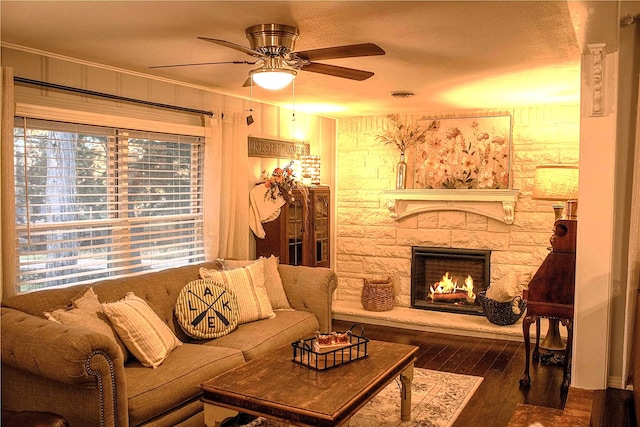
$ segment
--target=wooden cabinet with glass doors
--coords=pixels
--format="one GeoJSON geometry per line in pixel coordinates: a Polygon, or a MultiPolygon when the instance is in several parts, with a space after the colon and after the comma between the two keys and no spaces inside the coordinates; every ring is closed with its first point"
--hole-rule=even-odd
{"type": "Polygon", "coordinates": [[[283,264],[312,266],[313,267],[330,267],[330,190],[328,186],[314,186],[309,188],[309,197],[308,204],[303,203],[303,193],[299,190],[294,190],[295,201],[284,205],[278,218],[263,225],[266,234],[265,239],[256,239],[256,257],[263,256],[267,257],[273,254],[278,257],[283,264]]]}

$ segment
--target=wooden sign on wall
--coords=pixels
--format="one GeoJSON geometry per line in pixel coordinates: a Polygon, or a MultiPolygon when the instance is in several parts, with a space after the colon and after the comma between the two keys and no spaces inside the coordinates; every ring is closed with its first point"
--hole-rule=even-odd
{"type": "Polygon", "coordinates": [[[278,158],[285,158],[294,159],[302,156],[306,156],[310,154],[310,144],[290,142],[286,141],[266,139],[264,138],[248,137],[248,157],[255,157],[278,158]]]}

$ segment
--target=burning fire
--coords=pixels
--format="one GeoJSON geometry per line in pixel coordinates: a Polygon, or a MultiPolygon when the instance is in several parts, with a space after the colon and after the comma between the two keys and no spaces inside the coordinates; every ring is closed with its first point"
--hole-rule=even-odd
{"type": "Polygon", "coordinates": [[[452,279],[449,272],[446,272],[441,281],[434,283],[434,285],[430,287],[430,296],[434,301],[443,300],[466,300],[470,302],[474,301],[476,296],[473,290],[473,280],[471,276],[467,276],[462,286],[459,286],[457,278],[452,279]]]}

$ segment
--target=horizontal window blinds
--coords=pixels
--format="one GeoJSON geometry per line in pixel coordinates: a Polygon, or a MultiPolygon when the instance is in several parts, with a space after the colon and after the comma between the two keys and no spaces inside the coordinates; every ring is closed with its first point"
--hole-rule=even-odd
{"type": "Polygon", "coordinates": [[[21,117],[15,117],[14,148],[17,244],[18,252],[19,292],[46,287],[88,282],[107,277],[115,277],[195,262],[204,261],[202,190],[204,140],[200,137],[95,126],[21,117]]]}

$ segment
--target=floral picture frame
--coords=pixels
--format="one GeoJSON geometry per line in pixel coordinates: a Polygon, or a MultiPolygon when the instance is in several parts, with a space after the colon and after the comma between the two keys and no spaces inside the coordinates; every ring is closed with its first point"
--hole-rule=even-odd
{"type": "Polygon", "coordinates": [[[449,118],[422,119],[419,124],[427,131],[427,138],[416,146],[415,163],[414,188],[429,189],[511,189],[511,116],[489,116],[483,117],[449,118]]]}

